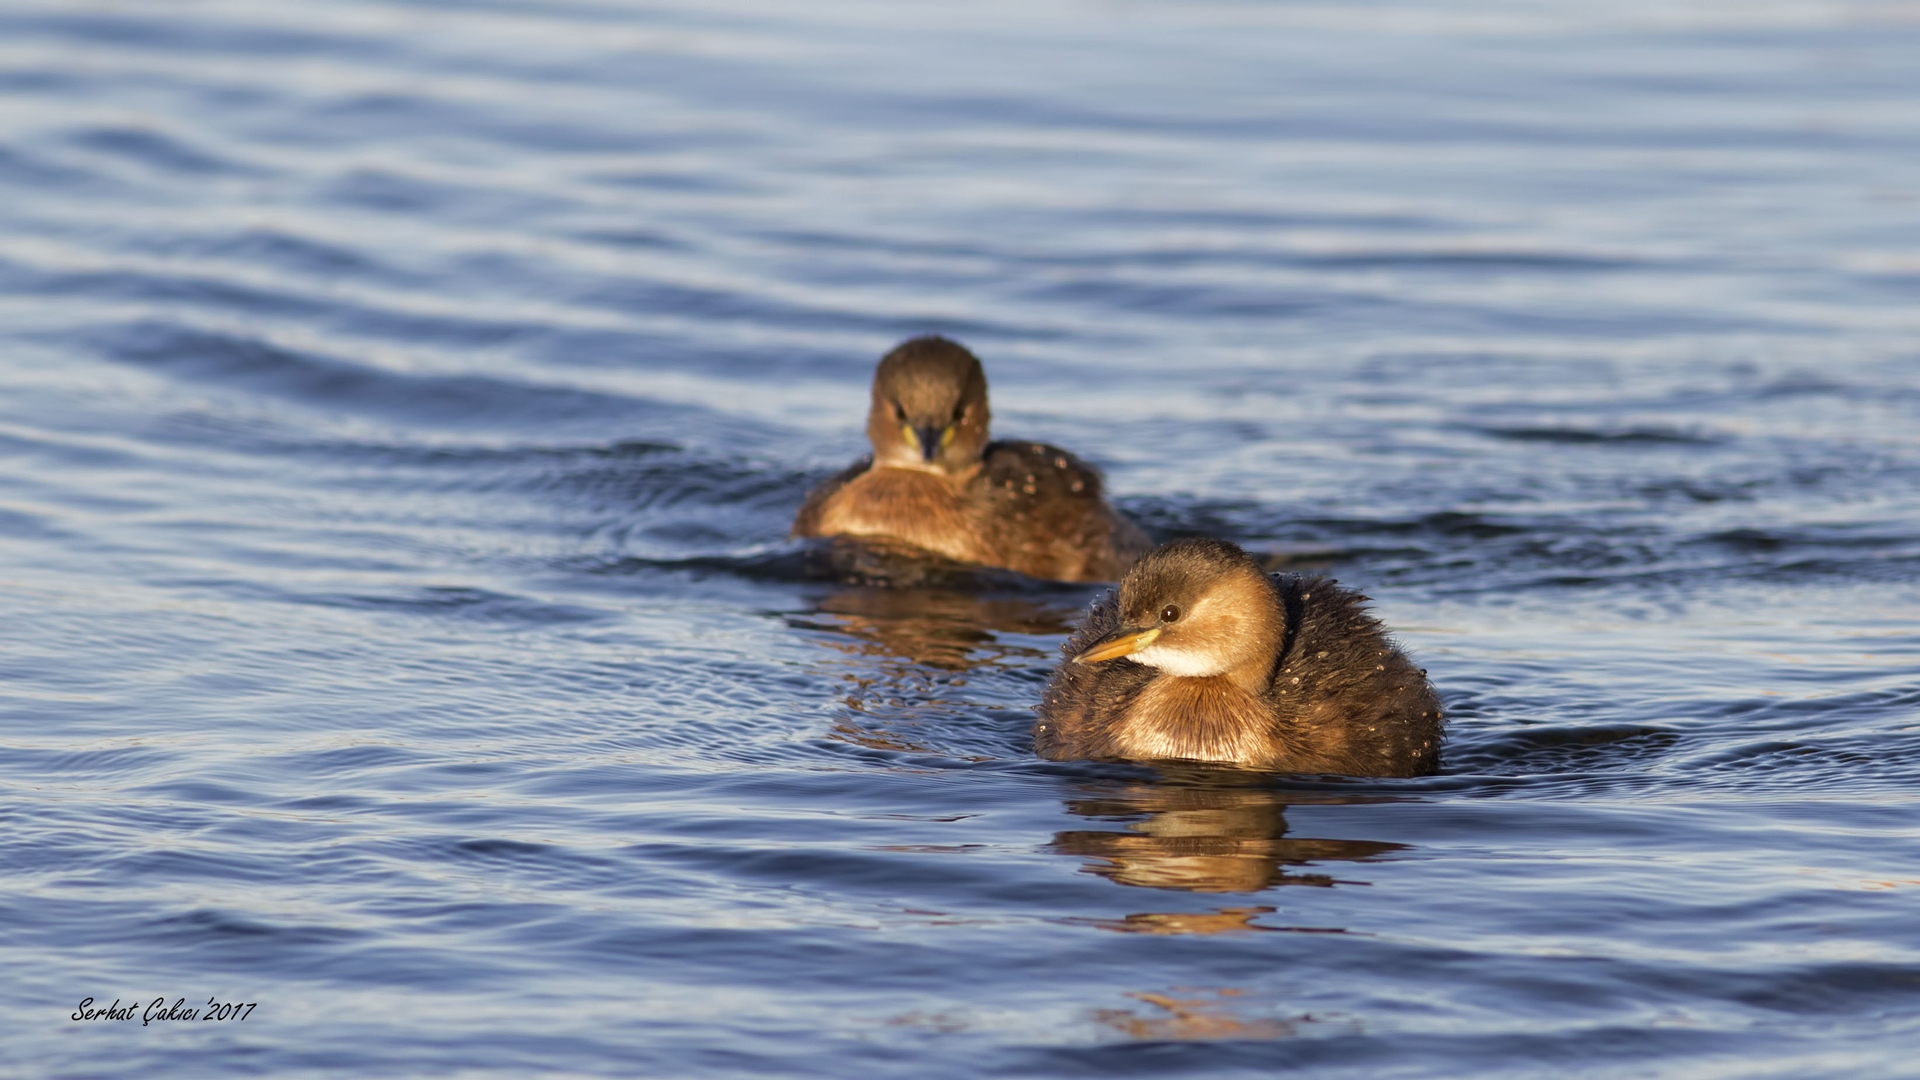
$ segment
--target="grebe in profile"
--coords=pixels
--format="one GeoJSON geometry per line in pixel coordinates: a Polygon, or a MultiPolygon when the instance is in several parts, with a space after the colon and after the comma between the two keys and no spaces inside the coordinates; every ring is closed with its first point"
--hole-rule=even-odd
{"type": "Polygon", "coordinates": [[[1268,573],[1233,543],[1189,538],[1161,546],[1135,564],[1116,591],[1098,599],[1064,650],[1067,656],[1045,691],[1034,731],[1037,753],[1053,760],[1098,759],[1201,762],[1263,771],[1398,777],[1432,774],[1438,768],[1442,726],[1441,707],[1430,684],[1364,608],[1366,598],[1325,578],[1268,573]]]}
{"type": "Polygon", "coordinates": [[[896,542],[960,562],[1013,570],[1037,578],[1065,581],[1115,580],[1152,544],[1143,532],[1105,503],[1099,473],[1064,450],[1031,441],[989,441],[987,382],[979,360],[963,347],[939,336],[910,339],[887,354],[876,367],[867,429],[873,454],[811,491],[795,519],[791,534],[800,537],[844,536],[896,542]]]}

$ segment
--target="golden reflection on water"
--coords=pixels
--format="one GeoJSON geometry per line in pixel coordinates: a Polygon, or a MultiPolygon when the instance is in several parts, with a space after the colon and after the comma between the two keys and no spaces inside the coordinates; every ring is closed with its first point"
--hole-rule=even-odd
{"type": "MultiPolygon", "coordinates": [[[[1285,885],[1333,886],[1347,883],[1326,872],[1289,872],[1289,868],[1329,862],[1366,862],[1405,848],[1401,843],[1287,836],[1286,807],[1304,798],[1263,787],[1243,773],[1166,773],[1169,782],[1093,785],[1064,805],[1071,814],[1123,827],[1058,831],[1047,850],[1085,859],[1084,870],[1124,886],[1203,893],[1257,893],[1285,885]]],[[[1047,651],[1000,635],[1065,635],[1081,610],[1063,598],[981,593],[934,587],[896,588],[847,587],[820,597],[810,618],[796,621],[802,628],[829,631],[818,640],[850,659],[841,676],[852,686],[844,700],[852,713],[835,726],[833,736],[868,748],[919,753],[944,752],[918,742],[901,729],[914,714],[965,684],[965,672],[1014,657],[1023,663],[1056,658],[1047,651]]],[[[1169,935],[1269,932],[1342,933],[1341,927],[1264,927],[1254,920],[1275,910],[1266,906],[1237,906],[1206,912],[1142,912],[1115,919],[1070,920],[1114,932],[1169,935]]]]}
{"type": "Polygon", "coordinates": [[[1268,906],[1222,908],[1211,912],[1141,913],[1128,915],[1121,919],[1085,920],[1088,924],[1114,932],[1165,935],[1211,935],[1252,932],[1272,932],[1273,928],[1261,926],[1252,921],[1258,916],[1272,913],[1277,909],[1268,906]]]}
{"type": "Polygon", "coordinates": [[[810,628],[834,631],[837,637],[823,638],[825,644],[852,657],[882,661],[882,669],[897,669],[897,661],[947,672],[963,672],[1013,656],[1052,659],[1043,649],[1000,641],[998,634],[1063,635],[1069,633],[1080,609],[1067,601],[929,588],[850,588],[829,593],[818,601],[810,628]]]}
{"type": "MultiPolygon", "coordinates": [[[[833,729],[832,737],[872,749],[929,754],[953,754],[954,748],[922,744],[909,733],[930,706],[963,704],[954,691],[966,685],[969,671],[1010,661],[1026,666],[1056,660],[1056,652],[1035,644],[1006,639],[1003,635],[1066,636],[1079,612],[1079,597],[994,594],[933,587],[895,588],[848,587],[820,596],[811,615],[790,620],[798,628],[823,632],[814,639],[843,658],[837,675],[847,686],[842,700],[849,711],[833,729]]],[[[985,760],[978,755],[960,754],[970,759],[985,760]]]]}
{"type": "MultiPolygon", "coordinates": [[[[1286,793],[1258,787],[1165,785],[1142,783],[1102,789],[1065,803],[1069,812],[1092,819],[1128,822],[1122,830],[1073,830],[1056,833],[1049,850],[1087,858],[1086,870],[1122,885],[1206,893],[1253,893],[1283,885],[1331,886],[1344,883],[1326,873],[1289,873],[1287,867],[1332,861],[1363,862],[1406,848],[1402,844],[1379,841],[1287,837],[1286,793]]],[[[1164,919],[1169,927],[1199,918],[1191,915],[1131,916],[1128,921],[1164,919]]],[[[1190,922],[1191,931],[1158,930],[1153,932],[1220,932],[1201,927],[1237,928],[1228,920],[1215,923],[1190,922]]],[[[1224,909],[1222,914],[1253,909],[1224,909]]]]}
{"type": "Polygon", "coordinates": [[[1094,1018],[1134,1039],[1145,1041],[1183,1041],[1277,1039],[1297,1035],[1302,1024],[1315,1022],[1313,1017],[1246,1017],[1235,1015],[1234,1007],[1244,992],[1233,988],[1213,989],[1181,989],[1168,994],[1139,992],[1126,995],[1151,1006],[1153,1010],[1107,1009],[1097,1011],[1094,1018]]]}

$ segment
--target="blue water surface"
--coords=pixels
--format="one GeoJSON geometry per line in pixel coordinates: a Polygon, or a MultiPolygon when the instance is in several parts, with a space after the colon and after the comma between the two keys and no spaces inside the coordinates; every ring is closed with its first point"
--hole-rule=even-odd
{"type": "Polygon", "coordinates": [[[1865,2],[1314,4],[1092,0],[909,4],[552,0],[12,1],[0,8],[0,982],[0,1072],[16,1077],[405,1076],[1913,1076],[1920,1010],[1920,22],[1909,7],[1865,2]],[[999,433],[1060,443],[1103,466],[1118,504],[1160,536],[1213,533],[1365,590],[1440,688],[1452,721],[1445,772],[1419,781],[1251,778],[1034,760],[1030,710],[1091,587],[879,590],[807,578],[785,528],[806,489],[859,454],[870,365],[898,339],[931,331],[962,339],[988,364],[999,433]],[[71,1020],[82,999],[254,1004],[245,1020],[71,1020]]]}

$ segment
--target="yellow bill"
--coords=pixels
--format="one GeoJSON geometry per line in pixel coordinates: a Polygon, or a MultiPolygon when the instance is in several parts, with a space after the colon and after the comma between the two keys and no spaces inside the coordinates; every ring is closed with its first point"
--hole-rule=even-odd
{"type": "Polygon", "coordinates": [[[1150,646],[1162,632],[1158,627],[1144,630],[1124,630],[1109,635],[1073,658],[1078,663],[1093,664],[1130,655],[1150,646]]]}

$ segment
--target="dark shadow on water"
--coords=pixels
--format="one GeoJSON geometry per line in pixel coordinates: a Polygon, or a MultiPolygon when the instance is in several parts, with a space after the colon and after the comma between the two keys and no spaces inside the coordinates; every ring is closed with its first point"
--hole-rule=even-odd
{"type": "Polygon", "coordinates": [[[1453,738],[1448,748],[1446,766],[1449,773],[1540,777],[1545,778],[1601,772],[1643,772],[1675,751],[1683,738],[1678,731],[1651,724],[1613,723],[1545,724],[1501,728],[1469,738],[1453,738]]]}
{"type": "Polygon", "coordinates": [[[909,545],[872,537],[832,537],[805,542],[800,550],[805,574],[809,579],[833,581],[845,585],[900,589],[935,589],[969,593],[1010,593],[1022,595],[1072,597],[1084,602],[1086,591],[1097,586],[1048,581],[1000,568],[956,561],[909,545]]]}
{"type": "Polygon", "coordinates": [[[1649,425],[1614,427],[1586,427],[1574,425],[1546,426],[1517,426],[1487,426],[1470,429],[1494,438],[1511,441],[1586,446],[1636,447],[1641,446],[1718,446],[1726,440],[1714,434],[1674,427],[1649,425]]]}
{"type": "Polygon", "coordinates": [[[979,597],[994,595],[1029,597],[1079,610],[1098,586],[1045,581],[1002,569],[952,561],[920,550],[867,539],[835,538],[798,541],[746,555],[691,555],[679,558],[632,556],[575,560],[579,569],[593,573],[618,575],[653,569],[719,572],[753,580],[802,584],[827,582],[858,589],[938,592],[979,597]]]}

